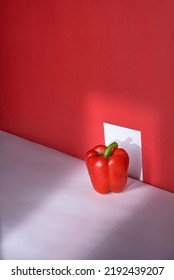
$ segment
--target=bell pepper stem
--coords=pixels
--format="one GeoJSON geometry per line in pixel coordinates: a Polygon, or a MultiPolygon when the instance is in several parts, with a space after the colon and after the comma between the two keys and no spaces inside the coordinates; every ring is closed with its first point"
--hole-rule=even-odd
{"type": "Polygon", "coordinates": [[[108,158],[112,155],[110,154],[113,149],[118,147],[118,144],[115,142],[114,142],[110,144],[106,149],[103,155],[103,157],[108,158]]]}

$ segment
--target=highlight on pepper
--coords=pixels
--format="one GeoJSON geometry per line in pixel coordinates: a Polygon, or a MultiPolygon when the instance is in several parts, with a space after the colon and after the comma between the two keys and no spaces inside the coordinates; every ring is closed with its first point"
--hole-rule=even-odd
{"type": "Polygon", "coordinates": [[[93,148],[87,152],[86,152],[85,156],[85,160],[88,171],[92,184],[94,188],[98,193],[105,194],[111,192],[122,192],[127,182],[128,175],[129,157],[127,152],[123,148],[119,148],[117,143],[113,141],[108,147],[104,145],[98,145],[93,148]]]}

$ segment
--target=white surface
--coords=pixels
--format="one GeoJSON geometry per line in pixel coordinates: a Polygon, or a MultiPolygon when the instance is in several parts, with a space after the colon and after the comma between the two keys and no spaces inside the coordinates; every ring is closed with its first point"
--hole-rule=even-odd
{"type": "Polygon", "coordinates": [[[128,152],[130,160],[128,173],[130,177],[143,181],[143,176],[142,155],[142,149],[141,132],[137,130],[132,129],[106,123],[104,123],[104,130],[105,144],[108,145],[115,141],[120,145],[118,146],[124,149],[128,152]]]}
{"type": "Polygon", "coordinates": [[[159,189],[129,178],[127,186],[123,193],[116,194],[100,195],[93,190],[89,179],[84,161],[75,158],[4,132],[0,131],[0,196],[1,218],[1,258],[6,259],[174,259],[174,224],[173,220],[174,204],[174,194],[159,189]]]}

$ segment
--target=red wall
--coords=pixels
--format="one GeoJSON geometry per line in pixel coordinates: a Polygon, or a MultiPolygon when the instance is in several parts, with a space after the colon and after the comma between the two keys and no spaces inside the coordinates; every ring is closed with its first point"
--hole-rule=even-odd
{"type": "Polygon", "coordinates": [[[54,0],[7,0],[1,2],[1,62],[0,66],[1,82],[0,117],[2,129],[81,158],[86,150],[99,143],[103,143],[103,122],[113,123],[142,131],[144,180],[156,186],[174,191],[174,174],[173,170],[174,150],[173,108],[174,98],[174,32],[174,1],[170,0],[123,1],[119,0],[90,0],[86,1],[76,0],[66,0],[62,1],[54,0]]]}

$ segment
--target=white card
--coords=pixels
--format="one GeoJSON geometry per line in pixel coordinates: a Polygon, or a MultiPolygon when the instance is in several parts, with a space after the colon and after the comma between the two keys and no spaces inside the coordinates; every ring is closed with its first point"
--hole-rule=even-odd
{"type": "Polygon", "coordinates": [[[105,145],[109,146],[108,145],[115,141],[118,143],[119,147],[125,149],[129,155],[130,160],[128,173],[130,177],[143,181],[143,176],[142,155],[142,149],[141,132],[137,130],[132,129],[106,123],[104,123],[104,131],[105,145]]]}

